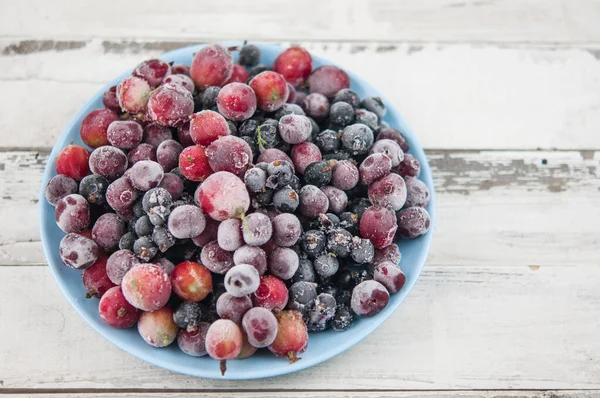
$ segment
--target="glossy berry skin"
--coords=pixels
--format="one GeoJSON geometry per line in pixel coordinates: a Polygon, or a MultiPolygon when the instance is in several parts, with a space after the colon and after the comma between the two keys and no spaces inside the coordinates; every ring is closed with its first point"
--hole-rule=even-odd
{"type": "Polygon", "coordinates": [[[404,285],[406,281],[406,277],[402,271],[399,266],[390,262],[383,262],[378,265],[374,267],[373,279],[378,282],[382,284],[390,293],[395,293],[399,291],[404,285]]]}
{"type": "Polygon", "coordinates": [[[179,347],[185,354],[196,357],[207,355],[206,346],[206,335],[211,324],[207,322],[200,322],[196,330],[190,331],[184,330],[180,330],[177,337],[177,343],[179,347]]]}
{"type": "Polygon", "coordinates": [[[211,110],[203,110],[192,115],[190,125],[190,135],[195,144],[205,146],[209,145],[220,137],[225,136],[230,134],[229,127],[225,118],[220,114],[211,110]]]}
{"type": "Polygon", "coordinates": [[[266,347],[273,343],[276,337],[278,329],[278,324],[276,318],[271,311],[261,307],[256,307],[248,310],[244,315],[242,321],[242,326],[248,337],[248,340],[251,345],[257,348],[261,348],[266,347]]]}
{"type": "Polygon", "coordinates": [[[57,173],[71,178],[76,181],[80,181],[84,177],[89,174],[90,174],[89,163],[90,152],[86,149],[80,146],[74,145],[69,145],[62,150],[57,157],[56,164],[56,169],[57,173]]]}
{"type": "Polygon", "coordinates": [[[226,85],[230,83],[238,82],[239,83],[244,83],[248,80],[249,74],[249,73],[246,68],[245,69],[242,65],[236,64],[234,64],[232,73],[231,77],[227,80],[226,85]]]}
{"type": "Polygon", "coordinates": [[[220,360],[235,359],[240,353],[243,342],[243,336],[240,328],[234,321],[223,319],[219,319],[211,324],[206,335],[206,348],[210,357],[214,359],[220,360]]]}
{"type": "Polygon", "coordinates": [[[162,60],[158,59],[151,59],[144,61],[137,65],[132,74],[135,76],[145,79],[149,84],[152,88],[159,86],[165,77],[171,74],[171,69],[170,65],[166,62],[162,60]]]}
{"type": "Polygon", "coordinates": [[[89,206],[84,197],[78,194],[72,194],[66,196],[58,201],[55,210],[55,220],[58,226],[66,233],[78,233],[88,228],[90,224],[90,211],[89,206]]]}
{"type": "Polygon", "coordinates": [[[108,277],[106,269],[107,257],[105,256],[101,256],[95,261],[93,265],[83,271],[82,276],[82,282],[85,288],[87,289],[86,298],[96,297],[100,298],[111,288],[115,286],[115,285],[108,277]]]}
{"type": "Polygon", "coordinates": [[[96,243],[93,240],[81,235],[74,233],[69,233],[63,237],[59,245],[59,255],[64,264],[75,269],[85,269],[93,265],[100,255],[100,250],[96,243]]]}
{"type": "Polygon", "coordinates": [[[203,265],[212,272],[218,274],[225,274],[228,270],[234,266],[233,256],[231,252],[226,251],[219,246],[217,241],[212,241],[205,244],[202,249],[200,259],[203,265]]]}
{"type": "Polygon", "coordinates": [[[210,175],[198,188],[195,193],[195,200],[205,214],[217,221],[222,221],[228,218],[237,218],[246,213],[250,205],[250,199],[248,193],[242,180],[233,174],[228,172],[221,171],[210,175]]]}
{"type": "Polygon", "coordinates": [[[380,283],[374,280],[366,280],[359,284],[353,289],[351,303],[352,310],[357,314],[363,317],[370,317],[380,312],[389,303],[389,293],[385,287],[380,283]]]}
{"type": "Polygon", "coordinates": [[[117,215],[113,213],[105,213],[98,218],[92,229],[92,238],[98,245],[98,246],[106,251],[111,252],[118,248],[119,241],[125,232],[125,223],[119,219],[117,215]]]}
{"type": "Polygon", "coordinates": [[[257,107],[262,110],[268,112],[272,112],[278,109],[286,102],[288,95],[288,90],[286,80],[281,74],[271,71],[265,71],[252,78],[249,83],[249,86],[255,91],[257,102],[257,107]]]}
{"type": "Polygon", "coordinates": [[[312,72],[308,79],[309,88],[311,93],[319,93],[324,95],[328,98],[333,98],[337,92],[350,86],[350,80],[348,75],[344,71],[337,67],[332,65],[325,65],[319,67],[312,72]]]}
{"type": "Polygon", "coordinates": [[[211,291],[213,286],[211,273],[207,268],[200,264],[190,261],[186,261],[177,265],[173,270],[171,274],[171,279],[173,291],[182,299],[189,302],[199,302],[205,299],[211,291]]]}
{"type": "Polygon", "coordinates": [[[146,109],[147,105],[152,89],[147,81],[141,77],[131,76],[124,79],[117,87],[116,92],[119,103],[122,110],[129,113],[134,114],[144,113],[146,109]]]}
{"type": "Polygon", "coordinates": [[[312,70],[312,58],[309,52],[301,47],[295,46],[286,49],[278,55],[273,65],[273,70],[278,73],[279,73],[290,83],[295,86],[299,85],[307,79],[312,70]]]}
{"type": "Polygon", "coordinates": [[[272,275],[265,275],[261,277],[259,287],[252,295],[252,300],[255,306],[265,308],[269,310],[279,309],[280,310],[284,309],[288,301],[288,292],[287,288],[282,280],[272,275]]]}
{"type": "Polygon", "coordinates": [[[172,289],[169,277],[163,269],[153,264],[139,264],[128,271],[123,278],[121,285],[124,295],[128,302],[135,307],[144,311],[154,311],[164,307],[170,297],[172,289]]]}
{"type": "Polygon", "coordinates": [[[289,358],[290,363],[294,363],[299,359],[297,355],[305,351],[308,344],[308,333],[307,328],[302,318],[302,314],[298,311],[292,310],[281,311],[275,315],[278,323],[278,330],[275,339],[272,344],[268,346],[270,351],[277,356],[289,358]]]}
{"type": "Polygon", "coordinates": [[[106,323],[115,328],[124,329],[134,326],[137,322],[140,315],[139,311],[126,300],[119,286],[116,286],[109,289],[101,298],[99,304],[99,312],[100,316],[106,323]]]}
{"type": "Polygon", "coordinates": [[[387,175],[391,172],[392,162],[390,158],[382,153],[377,152],[371,155],[370,155],[363,161],[359,167],[361,181],[364,185],[368,185],[377,180],[387,175]]]}
{"type": "Polygon", "coordinates": [[[253,157],[251,148],[243,139],[233,136],[223,136],[210,144],[206,149],[206,153],[211,169],[216,172],[221,171],[231,172],[241,178],[252,161],[253,157]]]}
{"type": "Polygon", "coordinates": [[[410,207],[414,206],[425,207],[429,204],[430,198],[430,193],[429,189],[425,183],[418,179],[413,177],[406,177],[405,182],[406,183],[407,195],[405,206],[410,207]]]}
{"type": "Polygon", "coordinates": [[[194,102],[192,96],[189,91],[182,86],[177,84],[169,83],[159,87],[153,91],[148,101],[146,114],[149,120],[164,126],[176,127],[186,122],[188,118],[194,111],[194,102]]]}
{"type": "Polygon", "coordinates": [[[63,198],[68,195],[73,194],[78,192],[78,186],[77,182],[73,179],[67,176],[62,174],[58,174],[50,179],[44,191],[47,201],[51,204],[55,206],[59,200],[63,198]]]}
{"type": "Polygon", "coordinates": [[[107,130],[110,124],[119,119],[116,113],[108,109],[96,109],[88,114],[82,121],[80,131],[80,135],[83,142],[91,148],[95,148],[109,144],[107,137],[107,130]]]}
{"type": "Polygon", "coordinates": [[[175,341],[179,329],[173,319],[173,310],[170,308],[165,306],[157,310],[149,312],[143,312],[140,316],[137,327],[140,335],[148,344],[157,347],[166,347],[175,341]]]}
{"type": "Polygon", "coordinates": [[[403,177],[411,177],[418,178],[420,174],[420,163],[417,158],[412,155],[407,153],[408,154],[404,154],[404,158],[400,164],[392,170],[397,173],[403,177]]]}
{"type": "Polygon", "coordinates": [[[250,118],[254,113],[257,107],[257,101],[255,93],[251,87],[243,83],[234,82],[226,85],[221,89],[217,97],[216,102],[220,113],[229,120],[240,121],[250,118]]]}
{"type": "Polygon", "coordinates": [[[143,133],[142,127],[138,122],[123,120],[116,120],[109,125],[107,129],[107,139],[109,144],[121,149],[131,149],[142,143],[143,133]]]}
{"type": "Polygon", "coordinates": [[[411,239],[423,235],[429,230],[431,222],[429,214],[425,208],[416,206],[404,209],[398,212],[398,233],[400,237],[411,239]]]}
{"type": "Polygon", "coordinates": [[[92,172],[102,176],[108,180],[111,181],[115,180],[124,174],[128,165],[128,158],[122,150],[112,146],[107,145],[95,149],[91,154],[89,160],[89,165],[92,172]]]}
{"type": "Polygon", "coordinates": [[[297,173],[304,174],[306,167],[312,163],[322,161],[321,150],[316,145],[311,142],[303,142],[293,146],[291,153],[291,157],[295,167],[297,173]]]}
{"type": "Polygon", "coordinates": [[[235,265],[246,264],[252,265],[258,271],[259,275],[263,275],[267,268],[267,257],[265,252],[262,248],[248,245],[244,245],[236,250],[233,255],[233,260],[235,265]]]}
{"type": "Polygon", "coordinates": [[[198,88],[202,90],[210,86],[216,86],[221,87],[231,76],[233,72],[233,58],[230,52],[224,47],[218,44],[210,44],[199,50],[194,56],[190,69],[190,76],[198,88]]]}
{"type": "Polygon", "coordinates": [[[199,182],[204,181],[207,177],[213,173],[212,169],[210,167],[207,155],[204,147],[199,145],[192,145],[183,149],[179,156],[179,168],[184,176],[186,178],[191,181],[199,182]]]}
{"type": "Polygon", "coordinates": [[[342,146],[353,155],[359,155],[367,153],[374,141],[373,131],[366,125],[359,123],[355,123],[344,128],[341,138],[342,146]]]}
{"type": "Polygon", "coordinates": [[[373,182],[369,185],[368,192],[369,199],[373,205],[377,205],[390,208],[395,211],[400,210],[405,204],[407,196],[407,191],[405,181],[397,174],[391,173],[373,182]]]}
{"type": "Polygon", "coordinates": [[[337,188],[345,191],[353,188],[359,183],[360,174],[358,169],[351,161],[347,160],[342,160],[336,162],[332,167],[331,185],[337,188]]]}
{"type": "Polygon", "coordinates": [[[392,210],[385,208],[372,206],[365,211],[360,220],[360,232],[362,237],[370,240],[376,248],[380,249],[391,244],[397,229],[397,223],[395,214],[392,210]]]}

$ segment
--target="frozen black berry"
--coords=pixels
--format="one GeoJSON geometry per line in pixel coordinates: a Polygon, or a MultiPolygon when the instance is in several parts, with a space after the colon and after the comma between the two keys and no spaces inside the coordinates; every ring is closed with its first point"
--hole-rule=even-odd
{"type": "Polygon", "coordinates": [[[79,184],[79,194],[85,198],[90,204],[102,205],[106,203],[106,191],[109,184],[108,180],[100,175],[93,174],[84,177],[79,184]]]}
{"type": "Polygon", "coordinates": [[[329,153],[339,149],[340,145],[340,138],[338,133],[333,130],[327,129],[320,132],[315,139],[315,143],[322,153],[329,153]]]}
{"type": "Polygon", "coordinates": [[[260,48],[254,45],[250,44],[246,44],[240,49],[238,63],[246,67],[251,67],[255,66],[259,63],[261,54],[260,48]]]}
{"type": "Polygon", "coordinates": [[[295,211],[299,204],[299,197],[296,191],[294,190],[288,185],[276,191],[273,196],[272,202],[276,209],[282,212],[287,212],[291,213],[295,211]]]}
{"type": "Polygon", "coordinates": [[[345,229],[352,234],[356,233],[358,226],[359,217],[357,214],[350,212],[344,212],[339,215],[340,223],[340,227],[345,229]]]}
{"type": "Polygon", "coordinates": [[[341,126],[345,126],[350,124],[354,121],[355,115],[355,111],[353,107],[349,104],[345,102],[337,102],[332,105],[330,111],[330,120],[335,123],[341,126]]]}
{"type": "Polygon", "coordinates": [[[343,229],[336,229],[338,230],[333,230],[327,233],[327,250],[332,253],[341,258],[344,258],[350,255],[353,237],[347,230],[343,229]]]}
{"type": "Polygon", "coordinates": [[[300,242],[300,246],[303,251],[308,257],[313,259],[324,251],[326,246],[326,236],[323,231],[315,230],[309,230],[301,237],[300,242]]]}
{"type": "Polygon", "coordinates": [[[352,259],[357,263],[362,264],[371,263],[374,258],[374,247],[372,243],[369,239],[362,239],[358,237],[354,237],[352,241],[351,254],[352,259]]]}
{"type": "Polygon", "coordinates": [[[314,185],[318,187],[321,187],[328,184],[331,180],[332,172],[331,168],[328,162],[324,161],[320,161],[309,164],[306,168],[304,174],[304,178],[307,184],[314,185]]]}
{"type": "Polygon", "coordinates": [[[353,108],[357,108],[360,104],[360,98],[357,93],[350,89],[343,89],[338,91],[333,99],[332,103],[343,102],[350,104],[353,108]]]}
{"type": "Polygon", "coordinates": [[[133,232],[126,232],[121,238],[119,242],[119,249],[123,250],[126,249],[132,251],[133,251],[133,249],[134,243],[137,238],[137,235],[133,232]]]}
{"type": "Polygon", "coordinates": [[[144,236],[137,239],[134,244],[133,249],[134,253],[143,261],[147,262],[154,257],[158,253],[158,249],[150,237],[144,236]]]}
{"type": "Polygon", "coordinates": [[[332,329],[339,332],[347,330],[352,324],[354,319],[354,316],[351,310],[345,305],[338,307],[334,316],[331,321],[331,325],[332,329]]]}
{"type": "Polygon", "coordinates": [[[312,260],[305,258],[300,258],[299,262],[299,266],[296,272],[292,278],[292,282],[306,281],[307,282],[315,282],[316,280],[315,272],[313,266],[312,260]]]}

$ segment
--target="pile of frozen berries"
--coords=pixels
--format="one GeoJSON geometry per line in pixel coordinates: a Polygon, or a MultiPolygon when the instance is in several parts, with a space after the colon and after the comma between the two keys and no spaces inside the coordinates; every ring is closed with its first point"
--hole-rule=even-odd
{"type": "Polygon", "coordinates": [[[271,67],[260,64],[260,49],[253,45],[227,49],[215,43],[195,53],[191,67],[153,59],[140,63],[131,75],[103,95],[104,108],[94,110],[83,119],[80,131],[82,141],[93,150],[70,144],[59,153],[56,163],[57,175],[50,180],[44,194],[55,209],[56,224],[67,234],[60,243],[59,253],[65,265],[80,270],[88,297],[99,297],[99,314],[107,324],[120,329],[136,325],[142,338],[152,346],[165,347],[176,341],[183,352],[193,356],[209,355],[218,360],[246,358],[265,346],[274,354],[295,361],[308,345],[308,332],[343,331],[351,326],[355,316],[374,316],[388,304],[389,296],[402,288],[406,279],[399,265],[401,256],[394,238],[416,238],[429,230],[429,188],[419,180],[420,166],[403,135],[382,120],[387,109],[378,97],[361,98],[351,89],[349,76],[338,67],[327,65],[313,69],[311,54],[299,46],[282,51],[271,67]],[[239,64],[232,59],[234,51],[239,51],[239,64]]]}

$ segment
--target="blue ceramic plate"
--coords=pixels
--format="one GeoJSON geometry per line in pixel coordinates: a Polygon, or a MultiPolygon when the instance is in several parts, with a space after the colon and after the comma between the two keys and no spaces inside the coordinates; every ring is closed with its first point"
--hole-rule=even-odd
{"type": "MultiPolygon", "coordinates": [[[[431,191],[431,201],[428,208],[432,220],[431,229],[427,234],[414,240],[398,242],[402,255],[401,266],[406,275],[406,284],[400,292],[392,295],[388,305],[382,312],[371,318],[357,319],[350,329],[342,333],[331,331],[310,334],[308,349],[300,356],[302,360],[290,365],[286,359],[278,358],[266,352],[258,353],[249,359],[228,361],[226,374],[221,376],[219,362],[206,357],[197,358],[186,355],[174,344],[166,348],[155,348],[145,343],[135,328],[124,330],[114,329],[103,322],[98,313],[98,299],[85,299],[85,290],[81,281],[81,272],[64,266],[58,254],[59,243],[64,234],[54,222],[54,208],[45,199],[43,191],[49,179],[55,175],[55,161],[60,150],[71,142],[82,145],[79,133],[81,121],[92,110],[103,107],[102,96],[106,89],[117,84],[131,73],[126,73],[109,83],[86,102],[68,124],[57,141],[48,160],[41,186],[39,213],[41,234],[45,255],[56,280],[67,298],[81,316],[100,334],[120,348],[149,363],[179,373],[200,377],[222,379],[250,379],[276,376],[301,370],[316,365],[333,357],[355,345],[381,325],[395,311],[417,281],[428,254],[435,217],[435,201],[431,173],[426,157],[414,134],[390,101],[367,82],[341,65],[348,73],[351,79],[351,88],[361,96],[380,96],[384,101],[388,110],[384,119],[393,127],[402,130],[409,143],[411,153],[421,162],[421,178],[431,191]]],[[[182,48],[165,54],[160,58],[180,64],[191,65],[193,55],[202,45],[182,48]]],[[[276,57],[284,48],[269,44],[257,44],[262,50],[261,63],[272,65],[276,57]]],[[[322,58],[313,56],[313,67],[332,63],[322,58]]],[[[242,43],[223,43],[227,46],[238,45],[242,43]]]]}

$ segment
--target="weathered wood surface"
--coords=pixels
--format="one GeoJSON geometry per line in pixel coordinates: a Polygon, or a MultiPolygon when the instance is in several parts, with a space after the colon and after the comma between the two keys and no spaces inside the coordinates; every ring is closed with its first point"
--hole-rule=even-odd
{"type": "MultiPolygon", "coordinates": [[[[316,42],[301,42],[314,54],[324,56],[352,70],[380,89],[401,112],[413,128],[422,144],[430,149],[600,149],[600,137],[597,133],[600,120],[600,45],[479,45],[456,43],[362,43],[316,42]]],[[[110,41],[95,39],[74,41],[7,39],[0,38],[0,92],[11,94],[0,96],[0,147],[11,148],[51,147],[66,124],[81,105],[107,82],[135,66],[140,61],[196,41],[110,41]]]]}
{"type": "Polygon", "coordinates": [[[482,266],[427,266],[411,293],[393,316],[359,345],[323,364],[294,374],[269,379],[237,382],[200,379],[170,373],[142,362],[112,346],[86,324],[67,303],[46,267],[0,267],[0,291],[5,302],[0,308],[0,341],[7,342],[0,345],[0,389],[38,388],[49,389],[108,389],[247,390],[335,390],[540,389],[600,389],[600,340],[596,337],[600,326],[600,269],[597,265],[581,266],[482,266]]]}
{"type": "MultiPolygon", "coordinates": [[[[595,264],[600,262],[600,243],[597,238],[600,234],[600,178],[600,152],[589,151],[527,152],[465,151],[429,151],[428,155],[434,176],[438,207],[437,225],[428,263],[442,265],[479,265],[483,264],[548,265],[595,264]]],[[[22,151],[18,152],[0,152],[0,215],[11,228],[0,228],[0,265],[25,265],[46,264],[39,241],[37,204],[42,173],[47,159],[47,153],[22,151]]]]}

